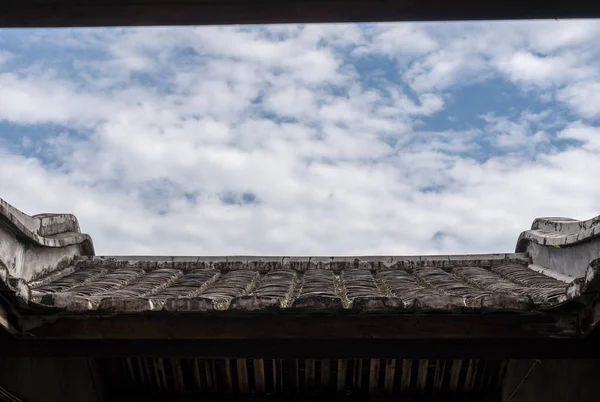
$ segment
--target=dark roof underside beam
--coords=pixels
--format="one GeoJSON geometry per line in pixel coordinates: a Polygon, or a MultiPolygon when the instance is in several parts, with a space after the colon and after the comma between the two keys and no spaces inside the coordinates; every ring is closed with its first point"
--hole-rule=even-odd
{"type": "Polygon", "coordinates": [[[522,19],[600,18],[600,3],[588,0],[374,0],[0,0],[0,27],[71,27],[116,26],[252,24],[346,22],[420,21],[491,20],[522,19]]]}
{"type": "Polygon", "coordinates": [[[596,359],[600,358],[600,350],[597,346],[598,341],[596,337],[585,339],[478,339],[397,340],[383,339],[359,340],[333,340],[329,339],[301,340],[159,340],[118,340],[112,339],[104,340],[17,339],[6,336],[0,336],[0,356],[9,357],[120,357],[124,356],[163,357],[242,358],[275,358],[290,359],[313,358],[355,358],[462,359],[562,359],[596,359]]]}

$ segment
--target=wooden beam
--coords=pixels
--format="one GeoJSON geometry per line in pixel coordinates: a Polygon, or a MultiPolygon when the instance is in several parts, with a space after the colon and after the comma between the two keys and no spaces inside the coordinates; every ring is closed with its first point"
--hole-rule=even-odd
{"type": "Polygon", "coordinates": [[[600,3],[587,0],[443,0],[225,0],[0,0],[0,27],[63,27],[108,26],[175,25],[254,24],[279,23],[398,21],[468,20],[584,18],[600,18],[600,3]]]}
{"type": "MultiPolygon", "coordinates": [[[[579,329],[575,320],[570,321],[548,314],[493,313],[435,314],[409,314],[321,315],[292,315],[276,314],[236,315],[158,314],[124,314],[107,317],[97,316],[64,316],[31,330],[30,334],[38,338],[67,339],[236,339],[244,340],[255,339],[372,339],[377,338],[400,339],[481,339],[565,337],[577,336],[579,329]]],[[[30,317],[36,323],[41,317],[30,317]]]]}
{"type": "Polygon", "coordinates": [[[142,357],[184,357],[213,358],[254,358],[305,359],[336,359],[345,358],[368,359],[493,359],[600,358],[600,351],[597,338],[570,340],[548,339],[491,339],[487,340],[449,339],[425,340],[418,339],[408,340],[375,339],[367,340],[333,340],[329,339],[299,340],[143,340],[46,340],[5,338],[0,343],[0,356],[4,356],[105,357],[137,356],[142,357]]]}
{"type": "Polygon", "coordinates": [[[445,393],[438,395],[425,394],[423,395],[400,395],[396,394],[392,396],[375,395],[347,396],[322,395],[318,396],[294,395],[244,396],[222,397],[175,395],[148,395],[144,394],[122,395],[111,395],[111,401],[116,402],[196,402],[201,399],[204,402],[318,402],[496,402],[500,400],[498,391],[489,391],[466,394],[449,394],[445,393]]]}

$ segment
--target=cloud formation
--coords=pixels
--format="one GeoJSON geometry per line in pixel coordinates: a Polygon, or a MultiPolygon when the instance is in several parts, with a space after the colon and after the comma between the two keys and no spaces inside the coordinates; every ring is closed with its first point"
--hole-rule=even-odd
{"type": "Polygon", "coordinates": [[[243,254],[282,255],[336,255],[504,252],[513,250],[518,234],[537,216],[566,216],[585,219],[600,213],[600,188],[593,183],[600,168],[599,127],[600,46],[595,39],[600,28],[598,21],[546,21],[536,22],[405,24],[50,30],[0,30],[0,196],[29,213],[73,212],[94,239],[98,254],[204,255],[243,254]]]}

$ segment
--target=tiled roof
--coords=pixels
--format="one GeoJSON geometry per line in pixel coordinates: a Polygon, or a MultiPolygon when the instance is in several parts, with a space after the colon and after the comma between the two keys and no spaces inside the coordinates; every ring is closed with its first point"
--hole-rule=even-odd
{"type": "Polygon", "coordinates": [[[82,259],[70,266],[27,284],[27,297],[32,304],[41,304],[71,311],[114,310],[127,312],[142,311],[281,311],[315,310],[320,311],[360,311],[452,309],[495,309],[526,310],[557,305],[567,300],[567,283],[531,269],[525,254],[477,256],[326,258],[157,258],[123,258],[93,257],[82,259]]]}
{"type": "MultiPolygon", "coordinates": [[[[296,318],[312,312],[334,314],[343,327],[368,337],[372,333],[360,332],[360,322],[378,318],[361,313],[385,313],[392,319],[400,319],[404,336],[436,335],[440,330],[447,334],[453,325],[445,321],[449,315],[457,322],[455,336],[471,336],[473,328],[479,328],[481,337],[496,333],[496,328],[506,328],[495,317],[491,324],[486,316],[474,323],[467,322],[475,316],[469,315],[456,319],[454,314],[428,314],[425,322],[413,313],[532,312],[536,314],[503,314],[505,320],[529,320],[527,325],[514,321],[512,325],[522,330],[521,334],[567,335],[591,332],[598,324],[592,303],[600,288],[600,235],[597,231],[600,218],[583,221],[555,218],[536,219],[530,230],[520,235],[515,254],[503,254],[389,257],[114,257],[95,257],[91,238],[81,233],[77,219],[70,214],[46,214],[29,216],[0,199],[0,325],[13,333],[45,333],[71,336],[74,320],[54,320],[59,317],[101,314],[103,318],[126,312],[113,320],[103,320],[93,334],[102,337],[125,320],[140,322],[140,328],[136,336],[166,336],[163,330],[176,321],[198,325],[195,316],[203,315],[211,325],[222,318],[231,328],[230,335],[239,333],[238,325],[249,325],[247,320],[230,317],[260,314],[262,320],[283,319],[297,326],[296,318]],[[146,313],[133,318],[131,313],[147,312],[195,313],[187,314],[152,314],[151,324],[146,313]]],[[[91,336],[90,321],[86,320],[78,336],[91,336]]],[[[111,337],[130,336],[116,331],[111,337]]],[[[216,333],[207,331],[205,336],[214,337],[216,333]]],[[[322,331],[330,330],[327,323],[322,331]]],[[[183,331],[179,336],[190,336],[183,331]]]]}

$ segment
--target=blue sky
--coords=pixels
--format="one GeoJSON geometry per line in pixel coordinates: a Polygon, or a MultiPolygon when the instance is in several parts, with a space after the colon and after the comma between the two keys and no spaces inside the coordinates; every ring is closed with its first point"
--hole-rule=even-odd
{"type": "Polygon", "coordinates": [[[0,30],[0,196],[28,213],[71,212],[77,215],[85,232],[92,234],[99,254],[221,255],[226,254],[302,255],[421,254],[513,251],[517,236],[538,216],[565,216],[584,219],[600,214],[600,186],[594,185],[600,166],[600,49],[598,20],[566,21],[366,24],[105,29],[0,30]]]}

